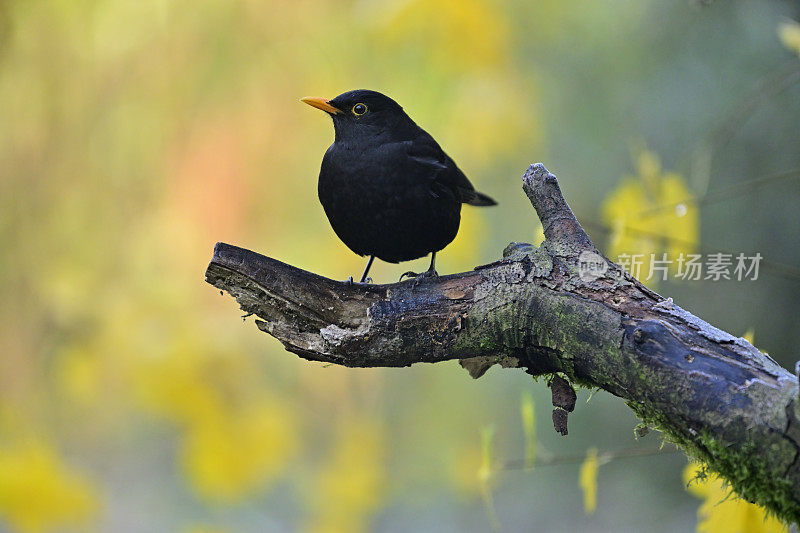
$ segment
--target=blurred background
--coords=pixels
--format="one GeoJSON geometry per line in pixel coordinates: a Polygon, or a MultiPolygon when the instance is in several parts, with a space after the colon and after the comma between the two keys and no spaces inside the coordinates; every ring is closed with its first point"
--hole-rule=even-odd
{"type": "MultiPolygon", "coordinates": [[[[436,261],[440,273],[458,272],[498,258],[507,242],[541,240],[539,223],[520,186],[527,164],[541,161],[558,176],[566,197],[592,237],[608,253],[760,253],[763,257],[757,281],[648,281],[657,291],[721,328],[750,338],[786,367],[793,368],[797,316],[800,312],[800,66],[800,3],[787,1],[395,0],[372,1],[294,0],[1,0],[0,11],[0,531],[102,531],[257,532],[264,531],[693,531],[702,499],[686,489],[682,473],[687,461],[654,433],[635,441],[636,420],[622,401],[604,392],[581,391],[567,438],[552,431],[548,388],[520,372],[496,368],[475,382],[454,362],[401,369],[345,369],[302,361],[242,318],[233,300],[203,282],[215,241],[236,244],[335,279],[360,274],[364,262],[336,239],[315,196],[319,164],[334,132],[327,116],[298,102],[303,95],[331,97],[356,87],[385,91],[440,142],[478,188],[499,200],[497,209],[464,209],[461,233],[436,261]]],[[[398,266],[377,262],[371,273],[377,283],[393,282],[404,270],[426,268],[424,259],[398,266]]]]}

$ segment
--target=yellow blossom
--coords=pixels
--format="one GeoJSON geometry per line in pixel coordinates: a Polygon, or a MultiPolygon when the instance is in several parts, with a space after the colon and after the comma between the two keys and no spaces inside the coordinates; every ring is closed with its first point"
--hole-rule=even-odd
{"type": "Polygon", "coordinates": [[[754,328],[749,328],[742,336],[742,338],[749,342],[754,348],[758,349],[762,353],[766,355],[770,355],[768,353],[763,350],[761,350],[757,347],[755,347],[754,342],[754,337],[755,333],[754,328]]]}
{"type": "Polygon", "coordinates": [[[479,251],[483,243],[487,242],[488,230],[485,219],[479,216],[464,216],[461,221],[458,238],[454,240],[452,244],[448,246],[447,252],[440,261],[437,256],[437,261],[445,271],[460,271],[472,268],[478,259],[479,251]]]}
{"type": "MultiPolygon", "coordinates": [[[[673,172],[664,172],[656,155],[644,149],[637,157],[637,176],[626,176],[603,204],[603,221],[611,227],[608,255],[615,260],[627,253],[630,272],[645,281],[650,275],[651,266],[666,266],[671,270],[677,268],[679,255],[695,253],[699,234],[698,210],[683,176],[673,172]],[[664,252],[669,263],[658,265],[651,263],[651,255],[655,254],[657,260],[661,261],[664,252]]],[[[649,283],[655,284],[665,275],[655,268],[649,283]]]]}
{"type": "Polygon", "coordinates": [[[536,454],[535,425],[535,412],[533,399],[531,394],[528,392],[521,397],[521,413],[525,444],[525,468],[532,469],[534,465],[536,454]]]}
{"type": "Polygon", "coordinates": [[[315,515],[314,520],[308,527],[309,531],[329,533],[343,532],[356,533],[367,529],[369,518],[381,501],[384,475],[383,468],[384,444],[380,429],[376,424],[354,419],[343,425],[331,456],[322,468],[315,481],[314,499],[315,515]]]}
{"type": "Polygon", "coordinates": [[[591,515],[595,512],[597,501],[597,480],[599,468],[598,453],[597,448],[593,447],[588,450],[587,455],[580,468],[579,479],[579,485],[583,492],[584,508],[587,515],[591,515]]]}
{"type": "Polygon", "coordinates": [[[479,76],[467,77],[453,89],[452,96],[445,105],[447,112],[444,118],[442,141],[457,151],[455,156],[473,181],[480,176],[479,169],[488,167],[501,156],[509,156],[518,152],[520,148],[519,139],[524,139],[531,145],[539,147],[544,144],[540,114],[538,110],[539,97],[535,86],[509,77],[503,70],[482,72],[479,76]],[[507,105],[516,101],[519,105],[507,105]],[[482,102],[478,107],[473,102],[482,102]],[[469,108],[467,113],[462,111],[469,108]]]}
{"type": "Polygon", "coordinates": [[[709,474],[703,478],[699,477],[701,466],[695,463],[691,463],[684,469],[683,476],[689,492],[703,501],[698,511],[698,524],[696,530],[699,533],[786,533],[789,529],[774,517],[768,517],[764,509],[730,494],[730,489],[725,487],[722,480],[714,474],[709,474]]]}
{"type": "Polygon", "coordinates": [[[250,495],[281,472],[295,451],[297,436],[290,412],[281,405],[272,401],[262,401],[249,404],[240,411],[232,410],[220,416],[211,416],[190,427],[183,449],[182,460],[191,485],[201,496],[210,501],[221,503],[238,501],[250,495]]]}
{"type": "Polygon", "coordinates": [[[501,12],[484,0],[444,0],[433,2],[426,0],[407,0],[394,3],[394,11],[386,12],[380,25],[382,36],[391,43],[402,43],[407,47],[409,42],[425,43],[424,54],[433,57],[434,61],[443,67],[460,71],[471,68],[494,67],[507,61],[510,50],[508,22],[501,16],[501,12]]]}
{"type": "Polygon", "coordinates": [[[536,224],[537,228],[535,232],[535,236],[533,237],[532,244],[538,246],[542,244],[545,240],[544,229],[540,222],[536,224]]]}
{"type": "Polygon", "coordinates": [[[22,443],[0,449],[0,514],[14,531],[35,533],[71,527],[86,527],[98,510],[98,497],[92,484],[84,477],[67,466],[53,450],[41,443],[22,443]]]}
{"type": "Polygon", "coordinates": [[[59,384],[70,399],[85,405],[90,404],[97,394],[103,379],[102,368],[99,358],[85,350],[72,349],[65,351],[64,355],[57,361],[57,370],[55,374],[59,380],[59,384]]]}
{"type": "Polygon", "coordinates": [[[497,516],[494,504],[492,488],[493,468],[493,450],[494,426],[485,426],[481,432],[481,464],[478,473],[478,478],[482,496],[488,519],[491,527],[495,531],[500,529],[500,525],[497,516]]]}
{"type": "Polygon", "coordinates": [[[779,25],[778,32],[779,37],[783,45],[787,48],[799,54],[800,54],[800,24],[794,21],[788,21],[779,25]]]}
{"type": "Polygon", "coordinates": [[[134,383],[141,399],[147,408],[173,421],[185,424],[193,424],[223,416],[224,400],[214,381],[220,372],[219,366],[226,362],[201,351],[189,349],[181,349],[133,365],[134,383]]]}
{"type": "Polygon", "coordinates": [[[454,453],[449,456],[449,473],[454,486],[459,492],[466,496],[472,496],[482,490],[479,478],[479,474],[481,466],[481,451],[478,445],[473,442],[459,444],[454,453]]]}

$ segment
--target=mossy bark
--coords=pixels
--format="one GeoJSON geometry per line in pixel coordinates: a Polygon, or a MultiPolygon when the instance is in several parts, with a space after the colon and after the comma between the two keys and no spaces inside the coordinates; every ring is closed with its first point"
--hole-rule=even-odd
{"type": "Polygon", "coordinates": [[[645,423],[655,427],[729,481],[734,490],[745,499],[760,503],[786,521],[800,522],[800,431],[797,378],[744,340],[721,331],[641,285],[617,265],[600,255],[563,199],[555,177],[541,165],[532,165],[523,177],[524,188],[543,222],[546,240],[540,248],[514,243],[505,249],[503,259],[471,271],[420,283],[406,282],[387,285],[350,284],[333,281],[234,246],[218,244],[205,276],[208,282],[234,296],[244,311],[257,315],[257,327],[279,339],[287,349],[307,359],[354,367],[397,366],[457,359],[477,378],[492,364],[519,368],[533,375],[562,373],[574,382],[603,389],[622,398],[645,423]],[[600,276],[585,278],[577,267],[584,252],[607,263],[600,276]]]}

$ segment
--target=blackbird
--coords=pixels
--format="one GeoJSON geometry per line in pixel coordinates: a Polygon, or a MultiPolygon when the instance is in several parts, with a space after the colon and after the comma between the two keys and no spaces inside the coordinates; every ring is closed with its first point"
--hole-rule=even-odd
{"type": "Polygon", "coordinates": [[[323,157],[318,185],[318,196],[334,232],[355,254],[370,257],[360,281],[368,282],[367,275],[375,257],[390,263],[412,260],[432,254],[430,268],[422,274],[407,272],[400,277],[437,276],[435,265],[436,252],[448,245],[455,237],[459,228],[461,205],[486,206],[497,205],[493,199],[476,191],[465,175],[432,137],[415,123],[394,100],[383,94],[370,90],[353,90],[331,99],[307,97],[300,101],[326,112],[332,117],[336,138],[323,157]]]}

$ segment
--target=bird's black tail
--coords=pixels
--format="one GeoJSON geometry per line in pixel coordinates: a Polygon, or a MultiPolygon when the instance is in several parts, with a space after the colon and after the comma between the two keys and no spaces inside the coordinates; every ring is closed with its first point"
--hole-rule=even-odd
{"type": "Polygon", "coordinates": [[[490,197],[486,195],[476,191],[474,193],[474,197],[470,198],[466,203],[473,206],[492,206],[497,205],[497,202],[490,197]]]}

